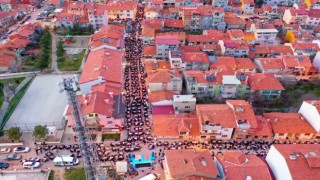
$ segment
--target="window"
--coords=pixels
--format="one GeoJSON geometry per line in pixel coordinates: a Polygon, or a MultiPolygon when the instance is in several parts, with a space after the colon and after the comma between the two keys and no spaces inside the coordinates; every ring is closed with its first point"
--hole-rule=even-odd
{"type": "Polygon", "coordinates": [[[309,133],[305,133],[306,136],[309,136],[311,134],[309,133]]]}
{"type": "Polygon", "coordinates": [[[185,109],[190,109],[190,106],[185,106],[185,109]]]}
{"type": "Polygon", "coordinates": [[[107,121],[107,124],[112,124],[112,121],[107,121]]]}
{"type": "Polygon", "coordinates": [[[222,131],[228,132],[229,130],[230,129],[225,129],[222,131]]]}
{"type": "Polygon", "coordinates": [[[188,101],[182,101],[182,103],[188,103],[188,101]]]}
{"type": "Polygon", "coordinates": [[[89,117],[94,117],[94,115],[93,114],[89,114],[89,117]]]}
{"type": "Polygon", "coordinates": [[[228,137],[228,135],[222,135],[223,139],[224,138],[228,137]]]}
{"type": "Polygon", "coordinates": [[[279,133],[279,136],[284,136],[284,134],[283,133],[279,133]]]}

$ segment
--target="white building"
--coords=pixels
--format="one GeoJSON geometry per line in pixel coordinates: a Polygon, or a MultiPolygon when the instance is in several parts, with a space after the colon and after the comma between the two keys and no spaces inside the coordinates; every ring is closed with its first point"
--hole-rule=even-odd
{"type": "Polygon", "coordinates": [[[254,33],[255,37],[255,43],[262,45],[278,45],[279,43],[276,39],[278,32],[278,30],[274,28],[268,28],[268,24],[263,23],[258,27],[254,24],[251,25],[251,31],[254,33]]]}
{"type": "Polygon", "coordinates": [[[175,36],[157,36],[155,41],[156,47],[156,51],[157,55],[155,55],[159,58],[163,58],[164,59],[169,57],[169,53],[170,49],[172,51],[177,50],[177,49],[179,45],[179,41],[177,37],[175,36]]]}
{"type": "Polygon", "coordinates": [[[299,114],[300,112],[309,123],[317,132],[317,134],[315,137],[315,139],[320,139],[320,100],[315,100],[311,101],[304,101],[301,106],[299,110],[299,114]]]}
{"type": "Polygon", "coordinates": [[[306,24],[313,26],[319,26],[320,24],[320,9],[310,9],[309,14],[309,15],[306,20],[306,24]]]}
{"type": "Polygon", "coordinates": [[[94,28],[95,29],[99,29],[100,27],[108,25],[108,19],[107,12],[106,10],[101,8],[102,9],[94,9],[93,11],[89,11],[88,13],[88,17],[90,24],[92,24],[94,28]]]}
{"type": "Polygon", "coordinates": [[[313,179],[320,177],[320,173],[319,169],[320,167],[319,163],[320,155],[320,144],[279,144],[277,145],[272,145],[267,155],[266,160],[276,179],[281,180],[313,179]]]}
{"type": "Polygon", "coordinates": [[[173,98],[173,103],[174,109],[176,113],[187,113],[195,111],[196,103],[196,99],[195,95],[174,95],[173,98]]]}

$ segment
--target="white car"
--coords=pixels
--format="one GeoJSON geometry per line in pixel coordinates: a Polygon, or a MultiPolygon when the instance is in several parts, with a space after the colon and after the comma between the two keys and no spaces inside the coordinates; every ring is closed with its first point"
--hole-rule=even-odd
{"type": "Polygon", "coordinates": [[[17,147],[13,149],[13,152],[16,153],[25,153],[30,151],[30,147],[24,147],[20,146],[22,147],[17,147]]]}
{"type": "Polygon", "coordinates": [[[36,168],[40,167],[40,163],[38,162],[25,162],[24,164],[23,162],[23,167],[26,168],[36,168]]]}
{"type": "Polygon", "coordinates": [[[1,148],[0,150],[0,154],[6,154],[11,152],[11,149],[9,148],[1,148]]]}

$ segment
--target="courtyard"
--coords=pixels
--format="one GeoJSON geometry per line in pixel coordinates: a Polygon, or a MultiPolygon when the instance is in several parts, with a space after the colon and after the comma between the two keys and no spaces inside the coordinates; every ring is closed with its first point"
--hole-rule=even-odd
{"type": "Polygon", "coordinates": [[[20,127],[24,131],[32,131],[35,125],[41,125],[54,126],[58,129],[63,129],[65,124],[63,118],[63,114],[66,108],[67,102],[67,97],[65,93],[59,93],[58,83],[62,81],[62,79],[68,77],[73,77],[70,75],[42,75],[35,78],[18,105],[6,124],[4,129],[8,129],[12,127],[20,127]]]}

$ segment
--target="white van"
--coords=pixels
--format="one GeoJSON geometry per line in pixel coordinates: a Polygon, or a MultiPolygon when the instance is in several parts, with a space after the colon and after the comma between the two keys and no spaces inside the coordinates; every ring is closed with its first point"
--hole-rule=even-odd
{"type": "Polygon", "coordinates": [[[79,160],[77,158],[73,157],[72,157],[69,155],[66,156],[66,155],[62,156],[56,156],[54,160],[54,165],[57,166],[74,166],[79,164],[79,160]]]}
{"type": "Polygon", "coordinates": [[[24,162],[23,165],[24,168],[36,168],[40,167],[40,163],[38,162],[24,162]]]}
{"type": "Polygon", "coordinates": [[[151,173],[147,175],[143,177],[142,177],[139,179],[137,180],[158,180],[159,179],[159,175],[158,175],[151,173]]]}

